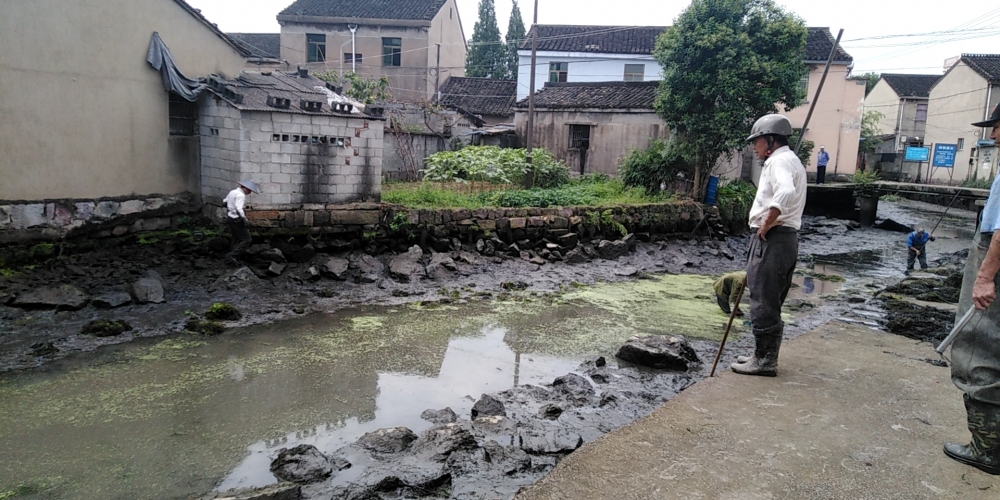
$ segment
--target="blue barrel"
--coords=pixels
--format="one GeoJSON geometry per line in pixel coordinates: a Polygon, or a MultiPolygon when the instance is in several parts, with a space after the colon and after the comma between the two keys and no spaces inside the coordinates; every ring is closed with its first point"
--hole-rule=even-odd
{"type": "Polygon", "coordinates": [[[715,205],[717,195],[719,180],[718,176],[710,176],[707,187],[705,196],[704,203],[708,205],[715,205]]]}

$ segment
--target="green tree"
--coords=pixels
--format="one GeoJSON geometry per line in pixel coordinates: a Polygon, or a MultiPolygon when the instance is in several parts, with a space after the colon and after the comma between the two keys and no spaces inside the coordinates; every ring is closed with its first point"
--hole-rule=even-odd
{"type": "Polygon", "coordinates": [[[516,80],[518,76],[518,66],[519,62],[518,49],[522,41],[526,39],[526,30],[517,1],[513,0],[513,7],[508,27],[505,38],[507,58],[506,61],[507,71],[505,79],[516,80]]]}
{"type": "Polygon", "coordinates": [[[352,72],[348,72],[343,76],[350,84],[348,89],[343,93],[348,97],[355,99],[364,104],[373,104],[378,101],[387,101],[393,98],[390,91],[390,80],[385,75],[378,79],[370,78],[364,78],[352,72]]]}
{"type": "Polygon", "coordinates": [[[881,142],[877,139],[881,135],[879,127],[879,123],[886,116],[882,113],[874,110],[864,112],[862,118],[859,151],[865,154],[873,152],[876,150],[881,142]]]}
{"type": "Polygon", "coordinates": [[[804,61],[807,30],[801,19],[777,6],[772,0],[695,0],[676,20],[673,26],[660,36],[654,53],[662,67],[664,76],[656,104],[657,111],[693,154],[695,170],[691,194],[697,199],[701,197],[711,171],[721,157],[742,146],[755,120],[764,115],[778,111],[777,104],[782,104],[786,111],[799,105],[805,96],[800,84],[808,69],[804,61]]]}
{"type": "Polygon", "coordinates": [[[880,74],[876,72],[868,72],[855,77],[860,79],[864,79],[866,82],[865,96],[867,96],[878,82],[880,79],[880,74]]]}
{"type": "Polygon", "coordinates": [[[479,17],[474,26],[468,54],[466,61],[466,76],[472,77],[505,78],[507,72],[506,65],[506,49],[502,42],[496,18],[493,0],[480,0],[479,7],[479,17]]]}

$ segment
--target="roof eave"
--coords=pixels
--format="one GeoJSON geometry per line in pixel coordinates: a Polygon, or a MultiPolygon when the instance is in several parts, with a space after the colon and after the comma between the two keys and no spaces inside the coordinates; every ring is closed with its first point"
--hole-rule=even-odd
{"type": "Polygon", "coordinates": [[[333,24],[349,24],[412,27],[429,27],[433,24],[431,20],[411,20],[379,18],[352,18],[346,17],[312,16],[288,15],[279,14],[277,17],[278,22],[298,23],[333,24]]]}

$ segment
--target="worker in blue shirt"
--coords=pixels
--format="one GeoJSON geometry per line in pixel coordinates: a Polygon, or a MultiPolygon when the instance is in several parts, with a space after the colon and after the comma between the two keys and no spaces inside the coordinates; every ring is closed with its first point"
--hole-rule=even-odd
{"type": "Polygon", "coordinates": [[[825,149],[825,146],[821,145],[820,148],[817,159],[817,171],[816,184],[825,184],[825,177],[826,169],[830,159],[829,155],[825,149]]]}
{"type": "Polygon", "coordinates": [[[933,241],[937,240],[934,236],[928,233],[922,228],[918,228],[909,234],[906,242],[908,250],[907,268],[905,274],[909,274],[914,268],[915,259],[919,258],[920,265],[921,269],[927,269],[926,252],[925,244],[929,241],[933,241]]]}

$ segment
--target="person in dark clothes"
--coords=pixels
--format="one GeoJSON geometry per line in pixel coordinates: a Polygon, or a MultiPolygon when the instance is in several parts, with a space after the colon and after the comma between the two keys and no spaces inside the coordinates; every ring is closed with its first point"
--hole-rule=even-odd
{"type": "Polygon", "coordinates": [[[830,159],[829,154],[825,151],[825,146],[821,145],[820,148],[817,159],[817,173],[816,184],[825,184],[825,177],[826,169],[830,159]]]}

